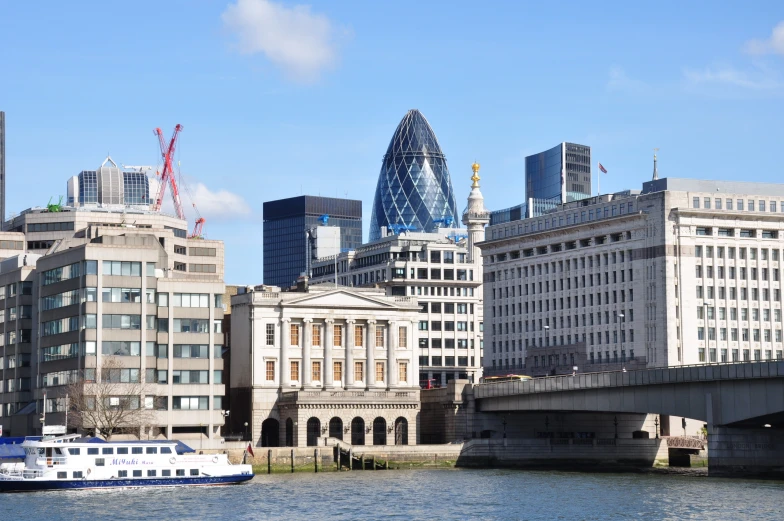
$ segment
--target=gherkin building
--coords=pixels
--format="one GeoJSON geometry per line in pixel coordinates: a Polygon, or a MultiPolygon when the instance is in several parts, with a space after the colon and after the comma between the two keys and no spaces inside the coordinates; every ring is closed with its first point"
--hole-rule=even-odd
{"type": "Polygon", "coordinates": [[[408,112],[397,127],[384,156],[373,204],[370,227],[370,241],[381,239],[381,228],[386,227],[395,234],[401,231],[432,231],[438,227],[456,227],[459,222],[455,198],[445,157],[434,133],[426,119],[419,111],[414,109],[408,112]]]}

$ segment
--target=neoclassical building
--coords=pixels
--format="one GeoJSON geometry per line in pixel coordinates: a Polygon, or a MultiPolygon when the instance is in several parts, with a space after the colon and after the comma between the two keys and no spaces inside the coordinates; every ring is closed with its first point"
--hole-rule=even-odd
{"type": "Polygon", "coordinates": [[[386,296],[384,290],[321,286],[311,287],[302,279],[296,291],[282,292],[278,287],[258,286],[232,297],[232,357],[231,362],[232,414],[242,418],[256,446],[314,446],[335,438],[357,445],[416,444],[419,408],[418,371],[414,335],[420,308],[415,298],[386,296]]]}

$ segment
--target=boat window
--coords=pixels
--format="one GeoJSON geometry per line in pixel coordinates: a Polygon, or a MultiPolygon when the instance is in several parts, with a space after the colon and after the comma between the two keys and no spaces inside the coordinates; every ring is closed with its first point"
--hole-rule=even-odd
{"type": "Polygon", "coordinates": [[[99,453],[99,449],[97,448],[88,448],[88,455],[98,455],[99,453]]]}
{"type": "Polygon", "coordinates": [[[165,477],[171,477],[171,470],[167,469],[166,470],[162,470],[162,476],[165,477]]]}
{"type": "Polygon", "coordinates": [[[107,455],[115,454],[114,453],[114,448],[108,447],[110,448],[102,448],[102,454],[107,455]]]}
{"type": "Polygon", "coordinates": [[[183,469],[176,469],[176,476],[185,476],[185,470],[183,469]]]}
{"type": "Polygon", "coordinates": [[[156,470],[148,470],[147,472],[147,476],[150,477],[156,477],[156,470]]]}
{"type": "Polygon", "coordinates": [[[105,466],[105,459],[103,458],[96,458],[95,461],[95,465],[98,466],[105,466]]]}
{"type": "Polygon", "coordinates": [[[140,470],[133,470],[133,477],[142,477],[142,471],[140,470]]]}
{"type": "Polygon", "coordinates": [[[146,454],[157,454],[157,447],[146,447],[146,454]]]}
{"type": "Polygon", "coordinates": [[[199,473],[198,469],[190,469],[190,475],[193,476],[198,476],[199,474],[199,473]]]}
{"type": "Polygon", "coordinates": [[[118,470],[118,477],[123,478],[127,477],[127,470],[118,470]]]}
{"type": "Polygon", "coordinates": [[[80,455],[80,448],[68,448],[68,450],[69,454],[74,455],[80,455]]]}
{"type": "Polygon", "coordinates": [[[169,447],[161,447],[161,451],[160,449],[161,454],[171,454],[172,452],[171,448],[169,447]]]}
{"type": "Polygon", "coordinates": [[[128,447],[118,447],[117,450],[117,454],[123,454],[127,455],[128,453],[128,447]]]}
{"type": "Polygon", "coordinates": [[[143,448],[141,447],[132,447],[132,454],[142,454],[143,452],[143,448]]]}
{"type": "Polygon", "coordinates": [[[62,455],[63,454],[60,448],[55,448],[55,454],[60,455],[62,455]]]}
{"type": "Polygon", "coordinates": [[[74,471],[73,474],[73,478],[78,479],[76,478],[81,479],[83,476],[83,472],[81,471],[74,471]]]}
{"type": "Polygon", "coordinates": [[[57,472],[57,479],[67,479],[67,472],[57,472]]]}

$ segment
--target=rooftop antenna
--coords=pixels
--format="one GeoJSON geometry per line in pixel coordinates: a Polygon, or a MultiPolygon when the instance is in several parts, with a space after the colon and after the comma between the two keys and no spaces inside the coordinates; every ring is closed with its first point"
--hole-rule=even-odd
{"type": "Polygon", "coordinates": [[[658,175],[657,164],[657,155],[656,153],[661,149],[657,148],[654,148],[654,165],[652,181],[653,179],[654,181],[659,179],[658,175]]]}

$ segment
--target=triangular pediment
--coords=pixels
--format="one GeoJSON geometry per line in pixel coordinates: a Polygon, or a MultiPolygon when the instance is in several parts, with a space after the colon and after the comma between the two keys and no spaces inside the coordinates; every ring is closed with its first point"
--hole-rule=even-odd
{"type": "Polygon", "coordinates": [[[354,309],[393,309],[397,307],[394,303],[387,301],[386,298],[379,298],[369,295],[347,290],[336,289],[332,291],[305,294],[300,298],[290,300],[285,303],[286,306],[291,306],[324,307],[345,309],[349,308],[354,309]]]}

